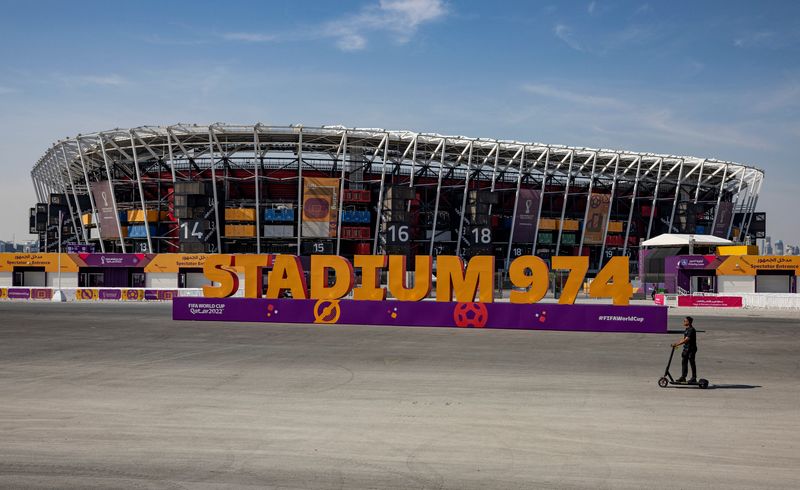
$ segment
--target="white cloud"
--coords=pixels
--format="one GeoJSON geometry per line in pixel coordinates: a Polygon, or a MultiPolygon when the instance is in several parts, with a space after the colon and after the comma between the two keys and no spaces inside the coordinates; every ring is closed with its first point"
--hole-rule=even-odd
{"type": "Polygon", "coordinates": [[[223,39],[231,41],[238,41],[254,43],[269,42],[276,40],[278,36],[268,34],[245,32],[230,32],[222,35],[223,39]]]}
{"type": "Polygon", "coordinates": [[[623,108],[626,104],[622,101],[615,98],[575,92],[548,85],[540,84],[524,84],[522,88],[529,93],[543,97],[557,99],[569,102],[583,106],[614,108],[623,108]]]}
{"type": "Polygon", "coordinates": [[[568,26],[560,23],[555,25],[554,30],[554,34],[569,47],[575,50],[583,52],[584,49],[578,41],[574,37],[572,33],[572,29],[568,26]]]}
{"type": "Polygon", "coordinates": [[[752,96],[756,101],[752,108],[758,112],[765,113],[787,109],[793,109],[800,106],[800,81],[794,80],[775,87],[772,91],[760,90],[752,96]]]}
{"type": "Polygon", "coordinates": [[[446,15],[447,10],[442,0],[382,0],[377,4],[370,5],[355,13],[326,23],[322,29],[322,37],[332,38],[340,50],[351,51],[365,49],[368,43],[368,35],[377,32],[390,32],[398,43],[406,43],[412,39],[421,25],[434,21],[446,15]]]}
{"type": "Polygon", "coordinates": [[[733,41],[734,46],[745,48],[750,47],[767,46],[772,45],[775,38],[775,33],[770,31],[761,31],[757,32],[746,33],[733,41]]]}
{"type": "Polygon", "coordinates": [[[78,76],[68,75],[57,75],[56,78],[62,83],[68,86],[88,86],[92,85],[96,86],[119,87],[130,83],[127,79],[115,74],[111,74],[109,75],[82,75],[78,76]]]}
{"type": "Polygon", "coordinates": [[[594,14],[594,13],[596,9],[596,1],[592,1],[588,4],[587,8],[587,12],[590,14],[594,14]]]}
{"type": "Polygon", "coordinates": [[[668,97],[639,90],[626,92],[624,98],[565,89],[552,85],[527,83],[521,86],[523,91],[554,102],[543,101],[536,111],[537,114],[548,113],[548,120],[554,123],[558,121],[571,131],[580,131],[581,125],[584,131],[604,135],[604,141],[611,135],[616,135],[628,140],[655,140],[667,142],[676,147],[690,145],[694,147],[715,148],[722,146],[760,150],[766,149],[768,144],[762,135],[750,131],[746,125],[733,122],[719,122],[693,114],[684,105],[692,106],[689,100],[708,98],[701,94],[683,96],[679,99],[670,101],[668,97]]]}

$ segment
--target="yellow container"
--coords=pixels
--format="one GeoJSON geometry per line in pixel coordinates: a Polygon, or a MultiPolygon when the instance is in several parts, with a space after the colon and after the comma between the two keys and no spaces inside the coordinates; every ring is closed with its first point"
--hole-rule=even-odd
{"type": "MultiPolygon", "coordinates": [[[[129,210],[127,214],[128,220],[130,222],[140,223],[145,221],[145,213],[141,210],[129,210]]],[[[147,210],[146,216],[148,223],[154,223],[158,221],[159,216],[159,212],[156,210],[147,210]]]]}
{"type": "Polygon", "coordinates": [[[226,208],[225,211],[225,217],[226,221],[235,221],[250,222],[254,222],[256,218],[255,209],[251,208],[226,208]]]}
{"type": "Polygon", "coordinates": [[[86,213],[82,215],[81,220],[83,224],[88,226],[92,224],[92,214],[90,213],[86,213]]]}
{"type": "Polygon", "coordinates": [[[717,251],[718,255],[723,256],[729,256],[752,255],[758,255],[758,246],[754,245],[735,245],[731,246],[718,246],[717,251]]]}
{"type": "Polygon", "coordinates": [[[579,227],[579,220],[565,219],[562,223],[562,230],[565,231],[578,231],[579,227]]]}
{"type": "Polygon", "coordinates": [[[255,225],[225,225],[225,236],[232,238],[238,238],[245,237],[243,238],[255,237],[256,229],[255,225]]]}
{"type": "Polygon", "coordinates": [[[624,223],[621,221],[610,221],[608,227],[608,232],[613,233],[622,233],[623,231],[623,227],[624,223]]]}
{"type": "Polygon", "coordinates": [[[557,228],[557,221],[559,220],[547,218],[542,218],[539,222],[539,230],[553,230],[557,228]]]}

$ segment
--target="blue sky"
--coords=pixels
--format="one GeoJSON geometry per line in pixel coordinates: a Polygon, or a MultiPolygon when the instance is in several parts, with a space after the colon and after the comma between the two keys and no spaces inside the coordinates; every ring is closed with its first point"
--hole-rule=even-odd
{"type": "Polygon", "coordinates": [[[768,212],[768,233],[791,243],[800,243],[795,210],[800,169],[796,147],[800,145],[800,2],[676,1],[495,2],[443,0],[365,0],[305,2],[0,2],[0,169],[0,239],[28,238],[26,209],[36,201],[28,174],[32,165],[56,139],[102,129],[183,122],[202,123],[333,124],[398,129],[720,158],[760,166],[767,174],[758,208],[768,212]]]}

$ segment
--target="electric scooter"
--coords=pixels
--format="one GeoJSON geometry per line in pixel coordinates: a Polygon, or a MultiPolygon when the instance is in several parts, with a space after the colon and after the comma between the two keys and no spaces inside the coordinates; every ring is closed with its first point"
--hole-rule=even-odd
{"type": "Polygon", "coordinates": [[[672,347],[671,352],[668,363],[666,367],[664,375],[658,380],[658,385],[663,388],[666,388],[669,384],[676,385],[694,385],[696,384],[699,388],[704,389],[708,388],[709,381],[705,379],[700,379],[695,383],[682,383],[676,382],[670,373],[669,369],[677,347],[672,347]]]}

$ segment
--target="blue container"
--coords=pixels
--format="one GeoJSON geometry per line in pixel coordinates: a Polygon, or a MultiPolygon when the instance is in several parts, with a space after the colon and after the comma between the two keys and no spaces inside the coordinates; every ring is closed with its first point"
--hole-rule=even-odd
{"type": "MultiPolygon", "coordinates": [[[[132,225],[128,227],[128,238],[147,238],[147,231],[144,225],[132,225]]],[[[151,236],[156,236],[156,225],[149,225],[150,233],[151,236]]]]}
{"type": "Polygon", "coordinates": [[[282,208],[267,208],[264,213],[264,218],[266,221],[285,222],[293,222],[295,218],[294,209],[282,208]]]}
{"type": "Polygon", "coordinates": [[[120,225],[126,225],[128,222],[128,215],[127,211],[122,211],[118,213],[120,225]]]}

